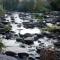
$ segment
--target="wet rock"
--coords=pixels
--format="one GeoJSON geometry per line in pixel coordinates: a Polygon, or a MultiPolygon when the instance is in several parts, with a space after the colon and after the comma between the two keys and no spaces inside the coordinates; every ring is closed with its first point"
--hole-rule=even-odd
{"type": "Polygon", "coordinates": [[[14,17],[11,16],[11,20],[15,21],[14,20],[14,17]]]}
{"type": "Polygon", "coordinates": [[[38,39],[37,34],[35,34],[34,36],[33,34],[34,40],[35,41],[39,40],[38,39]]]}
{"type": "Polygon", "coordinates": [[[2,23],[0,23],[0,28],[4,28],[4,24],[2,23]]]}
{"type": "Polygon", "coordinates": [[[24,39],[24,43],[29,45],[33,44],[33,38],[32,37],[28,37],[24,39]]]}
{"type": "Polygon", "coordinates": [[[39,49],[38,49],[37,49],[36,53],[37,52],[39,55],[41,50],[39,49]]]}
{"type": "Polygon", "coordinates": [[[50,33],[42,33],[42,35],[47,37],[48,38],[54,38],[54,35],[50,33]]]}
{"type": "Polygon", "coordinates": [[[35,57],[35,59],[40,60],[40,57],[35,57]]]}
{"type": "Polygon", "coordinates": [[[29,57],[29,54],[27,53],[18,53],[19,58],[29,57]]]}
{"type": "Polygon", "coordinates": [[[60,52],[57,48],[57,50],[55,50],[56,56],[56,60],[60,60],[60,52]]]}
{"type": "Polygon", "coordinates": [[[44,37],[43,34],[37,34],[38,39],[39,38],[43,38],[44,37]]]}
{"type": "Polygon", "coordinates": [[[21,27],[21,24],[18,24],[17,27],[21,27]]]}
{"type": "Polygon", "coordinates": [[[55,47],[56,47],[60,48],[60,42],[56,42],[55,44],[54,42],[55,47]]]}
{"type": "Polygon", "coordinates": [[[42,52],[40,51],[44,48],[43,47],[41,43],[37,48],[36,46],[37,51],[35,51],[39,54],[42,52]]]}
{"type": "Polygon", "coordinates": [[[34,28],[34,27],[33,23],[28,22],[24,22],[23,24],[25,28],[34,28]]]}
{"type": "Polygon", "coordinates": [[[15,32],[13,31],[9,31],[11,32],[5,32],[6,38],[6,39],[10,39],[14,37],[15,32]]]}
{"type": "Polygon", "coordinates": [[[42,38],[45,37],[41,34],[34,34],[33,37],[34,37],[34,41],[36,41],[40,38],[42,38]]]}
{"type": "Polygon", "coordinates": [[[29,57],[28,60],[36,60],[32,57],[29,57]]]}
{"type": "Polygon", "coordinates": [[[20,47],[24,48],[27,47],[23,44],[21,44],[20,47]]]}
{"type": "Polygon", "coordinates": [[[7,41],[9,39],[11,39],[11,35],[7,34],[6,37],[7,41]]]}
{"type": "Polygon", "coordinates": [[[19,33],[19,36],[22,38],[25,36],[19,33]]]}
{"type": "Polygon", "coordinates": [[[9,56],[0,54],[0,60],[18,60],[16,58],[9,56]]]}
{"type": "Polygon", "coordinates": [[[24,33],[24,38],[28,37],[32,37],[32,34],[26,33],[25,35],[24,33]]]}
{"type": "Polygon", "coordinates": [[[60,36],[58,36],[57,39],[60,40],[60,36]]]}
{"type": "Polygon", "coordinates": [[[21,38],[16,38],[16,41],[19,42],[23,42],[23,39],[21,38]]]}
{"type": "Polygon", "coordinates": [[[6,51],[5,54],[9,56],[15,57],[16,55],[16,53],[10,51],[6,51]]]}

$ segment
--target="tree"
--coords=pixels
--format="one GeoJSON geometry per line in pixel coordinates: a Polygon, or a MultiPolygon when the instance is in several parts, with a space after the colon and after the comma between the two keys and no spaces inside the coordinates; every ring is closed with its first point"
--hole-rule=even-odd
{"type": "Polygon", "coordinates": [[[22,1],[18,0],[3,0],[3,5],[4,9],[5,9],[9,11],[15,11],[15,10],[19,11],[23,11],[28,12],[26,11],[33,12],[37,12],[44,11],[48,11],[49,10],[48,7],[47,2],[46,4],[44,0],[43,1],[41,0],[20,0],[22,1]]]}
{"type": "Polygon", "coordinates": [[[43,11],[41,12],[46,11],[50,10],[48,9],[49,5],[48,6],[46,2],[45,4],[45,1],[40,0],[36,0],[35,6],[34,7],[34,11],[39,12],[43,11]]]}
{"type": "Polygon", "coordinates": [[[9,10],[9,11],[16,10],[19,0],[3,0],[3,5],[4,9],[9,10]]]}
{"type": "Polygon", "coordinates": [[[50,2],[51,8],[52,10],[56,10],[57,12],[57,10],[60,11],[60,0],[53,0],[50,2]]]}
{"type": "Polygon", "coordinates": [[[34,4],[34,0],[22,0],[22,2],[19,2],[18,8],[20,8],[18,10],[26,12],[30,12],[29,11],[31,12],[33,10],[34,4]]]}

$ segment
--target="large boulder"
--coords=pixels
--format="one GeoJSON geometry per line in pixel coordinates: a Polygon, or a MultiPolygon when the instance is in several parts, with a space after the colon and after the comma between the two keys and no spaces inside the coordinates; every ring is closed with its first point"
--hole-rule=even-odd
{"type": "Polygon", "coordinates": [[[6,51],[5,54],[9,56],[15,57],[16,55],[16,53],[10,51],[6,51]]]}
{"type": "Polygon", "coordinates": [[[27,53],[18,53],[19,58],[29,57],[28,56],[30,55],[27,53]]]}

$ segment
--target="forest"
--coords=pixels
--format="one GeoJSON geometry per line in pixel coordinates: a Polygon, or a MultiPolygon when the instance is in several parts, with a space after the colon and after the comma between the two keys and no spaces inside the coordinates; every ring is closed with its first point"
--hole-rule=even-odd
{"type": "Polygon", "coordinates": [[[60,0],[50,0],[52,1],[48,0],[0,0],[0,11],[3,11],[1,12],[6,11],[17,11],[30,12],[39,12],[52,11],[52,10],[55,11],[59,11],[60,9],[60,0]]]}

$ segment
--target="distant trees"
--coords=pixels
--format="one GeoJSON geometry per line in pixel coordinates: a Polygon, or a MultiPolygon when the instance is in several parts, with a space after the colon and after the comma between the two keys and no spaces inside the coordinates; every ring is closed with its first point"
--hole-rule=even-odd
{"type": "Polygon", "coordinates": [[[55,10],[58,11],[56,10],[60,11],[60,0],[51,0],[50,3],[52,11],[53,10],[55,10]]]}
{"type": "Polygon", "coordinates": [[[23,1],[17,0],[1,0],[3,1],[3,5],[4,9],[11,11],[15,11],[16,10],[20,11],[24,11],[27,12],[25,11],[36,12],[44,11],[48,10],[46,5],[44,1],[40,0],[21,0],[23,1]]]}
{"type": "Polygon", "coordinates": [[[3,0],[3,5],[4,9],[9,10],[9,11],[16,10],[19,0],[3,0]]]}
{"type": "Polygon", "coordinates": [[[23,9],[22,10],[26,11],[35,12],[48,11],[49,10],[48,7],[47,2],[45,5],[45,1],[39,0],[23,0],[21,5],[21,3],[18,3],[22,6],[19,7],[23,9]]]}
{"type": "Polygon", "coordinates": [[[39,12],[43,11],[41,12],[45,11],[48,11],[48,7],[47,2],[45,5],[45,2],[41,0],[36,0],[36,4],[34,8],[34,11],[39,12]]]}
{"type": "Polygon", "coordinates": [[[43,11],[41,12],[45,11],[49,11],[50,9],[53,10],[60,10],[60,0],[45,0],[47,1],[43,0],[20,0],[22,1],[18,0],[0,0],[0,6],[2,6],[2,8],[6,9],[4,10],[13,11],[23,11],[27,12],[25,11],[36,12],[40,12],[43,11]],[[47,2],[48,2],[48,3],[47,4],[47,2]]]}
{"type": "Polygon", "coordinates": [[[21,2],[19,2],[19,6],[18,7],[19,9],[17,10],[28,12],[33,10],[34,4],[34,0],[24,0],[21,2]]]}
{"type": "Polygon", "coordinates": [[[27,1],[29,0],[23,0],[25,1],[22,0],[22,2],[18,0],[3,0],[3,5],[4,9],[11,11],[16,11],[14,10],[22,11],[20,10],[25,11],[30,11],[32,9],[33,5],[33,0],[27,1]]]}

